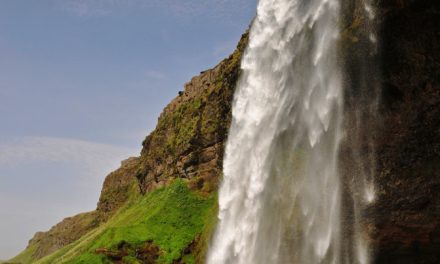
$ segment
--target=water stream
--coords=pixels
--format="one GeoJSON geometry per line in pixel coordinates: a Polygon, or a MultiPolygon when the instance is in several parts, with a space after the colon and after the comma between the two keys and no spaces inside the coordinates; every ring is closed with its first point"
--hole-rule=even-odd
{"type": "Polygon", "coordinates": [[[233,102],[233,117],[225,153],[223,182],[219,194],[219,222],[207,259],[209,264],[240,264],[297,263],[301,264],[334,263],[368,263],[366,244],[359,243],[350,250],[342,246],[341,205],[341,179],[338,167],[338,159],[340,144],[343,137],[343,99],[342,76],[337,47],[340,31],[338,24],[340,5],[339,0],[260,0],[256,17],[251,28],[249,44],[242,61],[242,71],[233,102]]]}

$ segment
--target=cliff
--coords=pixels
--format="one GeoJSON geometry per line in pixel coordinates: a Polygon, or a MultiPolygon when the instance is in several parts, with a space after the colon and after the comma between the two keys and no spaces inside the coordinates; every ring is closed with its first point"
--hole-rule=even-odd
{"type": "Polygon", "coordinates": [[[208,193],[216,190],[221,171],[224,143],[231,119],[231,104],[235,86],[238,78],[241,55],[246,45],[248,36],[246,32],[242,37],[235,52],[211,70],[205,71],[185,85],[185,90],[168,105],[159,117],[156,129],[144,140],[140,160],[141,165],[137,173],[137,177],[140,182],[141,190],[144,192],[177,178],[189,179],[192,189],[197,189],[208,193]]]}
{"type": "Polygon", "coordinates": [[[377,263],[440,263],[440,198],[438,191],[440,184],[440,35],[440,1],[397,1],[384,3],[381,12],[384,18],[381,24],[383,40],[382,53],[382,102],[380,111],[384,123],[377,136],[377,168],[378,202],[374,210],[376,225],[374,238],[377,244],[377,263]]]}
{"type": "Polygon", "coordinates": [[[440,198],[438,191],[440,180],[440,52],[440,1],[408,0],[396,0],[394,1],[376,1],[378,7],[374,26],[378,29],[378,53],[373,55],[364,53],[371,50],[370,36],[365,33],[369,26],[367,19],[362,11],[364,4],[358,1],[345,5],[350,9],[345,18],[345,27],[343,41],[346,81],[346,122],[347,137],[342,146],[341,167],[347,182],[361,173],[368,173],[374,178],[376,195],[374,203],[367,207],[363,216],[363,226],[370,234],[374,257],[374,263],[440,263],[440,198]],[[356,154],[363,160],[363,164],[355,164],[356,154]]]}
{"type": "Polygon", "coordinates": [[[27,249],[11,260],[11,263],[102,263],[120,261],[127,263],[150,263],[158,261],[162,263],[199,263],[203,262],[208,242],[215,223],[217,213],[215,199],[219,180],[221,175],[224,144],[231,119],[231,104],[235,86],[240,72],[240,60],[247,42],[248,34],[242,36],[236,50],[227,58],[212,69],[203,72],[185,85],[185,89],[164,109],[159,118],[156,128],[144,141],[140,157],[130,159],[123,161],[120,168],[106,177],[96,210],[65,219],[46,232],[39,232],[30,240],[27,249]]]}

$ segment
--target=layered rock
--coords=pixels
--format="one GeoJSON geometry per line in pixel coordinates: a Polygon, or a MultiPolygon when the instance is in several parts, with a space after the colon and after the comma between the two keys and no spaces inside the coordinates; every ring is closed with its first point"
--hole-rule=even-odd
{"type": "Polygon", "coordinates": [[[130,197],[130,196],[139,191],[136,178],[134,177],[135,173],[139,167],[139,157],[132,157],[121,162],[121,167],[117,170],[109,174],[105,179],[97,206],[96,210],[99,214],[99,221],[104,222],[118,210],[130,197]]]}
{"type": "Polygon", "coordinates": [[[218,182],[221,171],[224,148],[224,144],[231,120],[231,106],[235,85],[239,76],[241,55],[247,43],[248,34],[243,34],[237,49],[234,53],[214,68],[203,72],[185,85],[185,89],[166,107],[160,116],[155,130],[144,140],[141,155],[141,165],[137,174],[142,191],[146,192],[176,178],[190,179],[192,187],[207,192],[211,192],[217,189],[218,182]]]}

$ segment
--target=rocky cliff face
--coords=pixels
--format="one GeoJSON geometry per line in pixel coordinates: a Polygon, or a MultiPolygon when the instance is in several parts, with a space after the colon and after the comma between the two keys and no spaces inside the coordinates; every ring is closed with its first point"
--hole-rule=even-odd
{"type": "Polygon", "coordinates": [[[221,171],[224,148],[224,144],[231,119],[231,104],[235,86],[239,75],[241,55],[247,43],[248,35],[246,32],[242,37],[235,52],[228,58],[224,60],[213,69],[203,72],[185,85],[185,89],[166,107],[160,116],[155,130],[144,140],[140,161],[140,167],[137,174],[143,193],[177,178],[184,178],[190,180],[191,187],[206,192],[211,192],[217,189],[221,171]]]}
{"type": "Polygon", "coordinates": [[[126,160],[122,161],[121,166],[119,169],[111,173],[105,178],[96,211],[99,213],[98,222],[105,222],[110,217],[129,199],[131,195],[139,190],[136,180],[134,176],[136,171],[139,168],[140,158],[133,157],[126,160]]]}
{"type": "Polygon", "coordinates": [[[369,36],[365,34],[368,25],[366,16],[362,13],[363,3],[360,1],[350,2],[345,6],[350,9],[345,21],[345,30],[343,36],[344,60],[346,64],[346,127],[348,136],[343,146],[341,169],[347,178],[361,174],[363,170],[370,171],[375,178],[376,194],[375,202],[364,212],[364,225],[370,233],[375,256],[375,263],[440,263],[440,198],[438,191],[440,184],[440,10],[440,1],[408,0],[395,1],[377,1],[376,26],[379,30],[379,53],[375,55],[365,53],[370,45],[369,36]],[[356,155],[365,161],[360,165],[355,163],[356,155]],[[369,65],[368,69],[362,68],[361,65],[369,65]]]}
{"type": "Polygon", "coordinates": [[[382,20],[380,24],[382,30],[381,35],[383,39],[381,59],[383,72],[382,81],[382,102],[379,110],[384,124],[377,135],[377,172],[378,202],[375,206],[374,216],[376,223],[374,239],[377,244],[377,263],[440,263],[440,196],[438,192],[440,185],[440,2],[427,0],[423,1],[383,1],[381,11],[382,20]]]}

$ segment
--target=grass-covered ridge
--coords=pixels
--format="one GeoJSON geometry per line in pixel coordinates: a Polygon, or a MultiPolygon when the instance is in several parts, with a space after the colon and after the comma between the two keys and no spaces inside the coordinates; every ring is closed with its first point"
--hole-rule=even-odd
{"type": "Polygon", "coordinates": [[[144,140],[141,156],[123,161],[120,168],[106,177],[97,208],[88,214],[83,214],[65,219],[46,232],[37,233],[24,251],[10,262],[23,264],[34,263],[131,263],[204,263],[209,240],[216,225],[217,213],[216,192],[221,175],[224,146],[231,118],[231,103],[236,83],[240,73],[240,60],[247,42],[247,34],[244,34],[235,52],[212,69],[202,72],[185,85],[185,89],[161,113],[156,129],[144,140]]]}
{"type": "Polygon", "coordinates": [[[188,189],[186,183],[182,180],[176,180],[169,186],[160,188],[144,196],[139,196],[133,199],[104,225],[84,236],[79,240],[42,259],[38,263],[111,263],[116,260],[121,260],[125,263],[142,263],[142,252],[147,257],[151,257],[152,252],[157,253],[156,263],[173,263],[173,261],[180,261],[180,263],[195,263],[195,256],[187,249],[198,247],[199,241],[206,227],[212,220],[212,210],[216,201],[215,196],[204,197],[188,189]]]}

